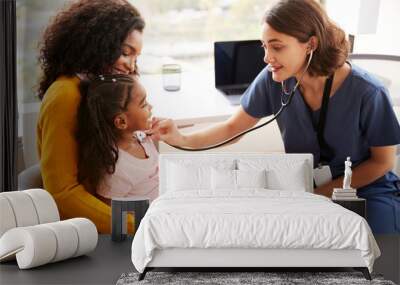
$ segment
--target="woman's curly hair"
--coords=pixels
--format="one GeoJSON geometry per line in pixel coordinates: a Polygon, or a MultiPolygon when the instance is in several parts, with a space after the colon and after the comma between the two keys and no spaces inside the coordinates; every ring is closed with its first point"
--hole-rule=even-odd
{"type": "Polygon", "coordinates": [[[308,71],[311,76],[324,76],[332,74],[335,70],[343,65],[348,57],[349,49],[349,44],[343,30],[330,20],[326,13],[316,1],[312,0],[283,0],[274,5],[271,10],[267,11],[264,17],[265,22],[278,32],[286,34],[296,38],[300,43],[306,43],[314,35],[318,40],[318,45],[314,52],[308,71]]]}
{"type": "Polygon", "coordinates": [[[129,33],[134,30],[143,31],[145,23],[138,10],[125,0],[79,0],[60,12],[46,29],[40,46],[39,62],[44,73],[39,81],[38,95],[41,100],[49,86],[61,75],[73,76],[77,73],[94,74],[102,74],[121,56],[121,47],[123,42],[129,33]]]}

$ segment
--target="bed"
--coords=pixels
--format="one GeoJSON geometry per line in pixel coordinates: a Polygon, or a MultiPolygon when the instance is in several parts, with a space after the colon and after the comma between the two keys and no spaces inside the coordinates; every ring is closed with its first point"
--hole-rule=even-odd
{"type": "Polygon", "coordinates": [[[140,274],[139,280],[143,279],[148,271],[156,268],[211,267],[236,268],[242,271],[246,268],[295,267],[351,267],[362,271],[365,277],[370,280],[374,261],[381,254],[367,222],[362,217],[334,203],[328,198],[313,194],[313,158],[311,154],[250,154],[204,153],[200,154],[160,154],[160,196],[151,204],[136,233],[132,245],[132,262],[140,274]]]}

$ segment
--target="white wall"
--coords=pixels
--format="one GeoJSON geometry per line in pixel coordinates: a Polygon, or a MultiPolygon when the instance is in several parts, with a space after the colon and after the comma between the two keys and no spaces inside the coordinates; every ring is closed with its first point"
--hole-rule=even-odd
{"type": "Polygon", "coordinates": [[[348,33],[356,33],[354,48],[354,53],[366,53],[400,55],[400,34],[398,30],[400,26],[400,0],[326,0],[326,7],[328,15],[344,29],[348,33]],[[376,27],[376,32],[372,34],[361,34],[364,27],[359,27],[358,22],[368,30],[372,30],[368,25],[375,22],[377,16],[376,27]]]}

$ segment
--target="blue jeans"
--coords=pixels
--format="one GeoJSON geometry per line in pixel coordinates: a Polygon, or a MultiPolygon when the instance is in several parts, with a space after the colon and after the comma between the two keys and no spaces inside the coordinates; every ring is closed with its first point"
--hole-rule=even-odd
{"type": "Polygon", "coordinates": [[[400,234],[400,181],[393,182],[379,183],[364,187],[357,191],[358,196],[366,199],[367,209],[367,220],[373,232],[379,234],[400,234]]]}

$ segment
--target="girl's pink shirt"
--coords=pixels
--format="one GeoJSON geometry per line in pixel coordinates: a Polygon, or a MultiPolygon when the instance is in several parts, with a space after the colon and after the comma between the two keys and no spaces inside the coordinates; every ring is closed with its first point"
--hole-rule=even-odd
{"type": "Polygon", "coordinates": [[[144,159],[137,158],[122,149],[119,149],[119,156],[115,168],[114,174],[105,177],[97,190],[97,194],[108,199],[112,199],[114,197],[123,198],[132,197],[144,197],[150,199],[152,202],[158,195],[159,181],[158,152],[151,138],[146,137],[141,144],[146,152],[148,158],[144,159]]]}

